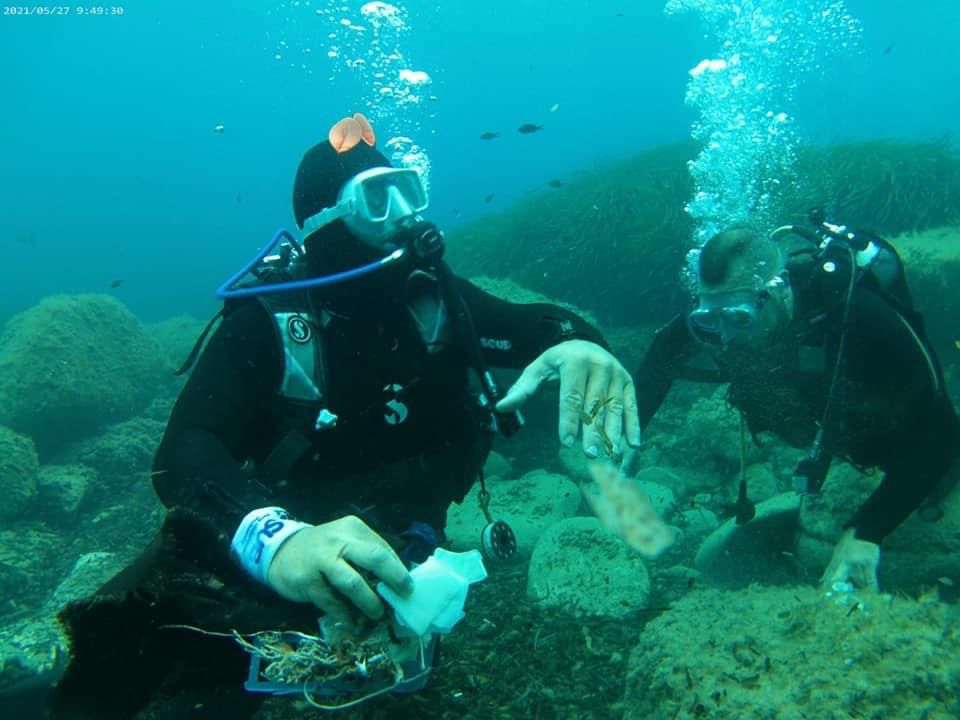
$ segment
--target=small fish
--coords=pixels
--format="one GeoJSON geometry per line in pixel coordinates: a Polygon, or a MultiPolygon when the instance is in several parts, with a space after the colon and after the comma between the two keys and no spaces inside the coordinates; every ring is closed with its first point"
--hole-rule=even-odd
{"type": "Polygon", "coordinates": [[[238,192],[236,195],[236,202],[237,204],[241,204],[242,200],[242,194],[238,192]]]}
{"type": "Polygon", "coordinates": [[[215,134],[223,134],[225,127],[223,124],[218,124],[214,126],[213,130],[215,134]]]}
{"type": "Polygon", "coordinates": [[[545,126],[531,123],[526,123],[518,127],[518,132],[522,134],[531,134],[540,131],[545,126]]]}
{"type": "Polygon", "coordinates": [[[19,237],[18,240],[19,243],[30,247],[35,247],[37,239],[35,233],[29,233],[19,237]]]}
{"type": "Polygon", "coordinates": [[[955,586],[954,581],[950,578],[944,576],[937,578],[937,581],[943,585],[949,587],[955,586]]]}
{"type": "Polygon", "coordinates": [[[110,289],[115,289],[119,287],[123,283],[122,279],[117,278],[112,280],[109,285],[110,289]]]}
{"type": "Polygon", "coordinates": [[[889,55],[892,51],[895,45],[891,44],[887,46],[883,52],[884,55],[889,55]]]}
{"type": "Polygon", "coordinates": [[[550,179],[547,184],[553,188],[559,188],[564,186],[563,180],[555,179],[550,179]]]}
{"type": "Polygon", "coordinates": [[[460,212],[457,208],[453,208],[453,214],[459,218],[460,212]]]}
{"type": "Polygon", "coordinates": [[[488,141],[497,138],[499,135],[499,133],[491,131],[487,131],[482,133],[478,138],[484,141],[488,141]]]}
{"type": "Polygon", "coordinates": [[[494,193],[491,193],[487,195],[483,199],[485,204],[488,204],[494,199],[495,195],[494,193]]]}
{"type": "Polygon", "coordinates": [[[549,108],[549,112],[552,113],[556,112],[560,108],[560,104],[559,103],[555,103],[549,108]]]}

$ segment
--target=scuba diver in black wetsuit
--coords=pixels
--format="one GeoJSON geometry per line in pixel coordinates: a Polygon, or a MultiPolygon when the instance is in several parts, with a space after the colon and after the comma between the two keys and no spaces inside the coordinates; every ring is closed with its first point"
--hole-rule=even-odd
{"type": "MultiPolygon", "coordinates": [[[[495,431],[508,433],[523,423],[517,409],[546,382],[560,380],[560,442],[571,447],[580,435],[588,457],[603,454],[601,440],[619,450],[640,444],[640,428],[630,374],[609,354],[598,331],[571,312],[549,304],[516,305],[492,296],[452,273],[442,260],[443,235],[419,215],[427,208],[427,194],[416,171],[395,168],[368,142],[342,152],[324,141],[303,155],[293,189],[294,216],[305,237],[302,245],[285,232],[220,289],[225,300],[221,324],[211,336],[175,406],[154,463],[154,485],[170,513],[153,549],[89,600],[70,606],[62,616],[72,640],[72,662],[52,699],[54,717],[151,717],[156,708],[176,707],[248,717],[262,700],[241,690],[249,657],[230,641],[169,629],[174,624],[221,632],[316,627],[318,616],[382,618],[385,611],[377,580],[401,597],[413,589],[408,563],[424,561],[442,541],[448,505],[461,500],[479,477],[495,431]],[[487,366],[525,369],[507,393],[501,395],[487,366]],[[603,421],[581,426],[582,412],[602,403],[603,421]]],[[[496,521],[484,531],[484,548],[494,555],[511,553],[512,532],[496,521]]]]}
{"type": "MultiPolygon", "coordinates": [[[[634,377],[642,426],[646,426],[663,400],[673,380],[688,371],[689,378],[729,383],[729,402],[740,411],[752,434],[770,430],[792,445],[810,449],[794,472],[795,486],[800,493],[818,493],[832,457],[840,456],[860,467],[876,467],[885,472],[881,484],[849,520],[822,580],[828,585],[849,581],[859,586],[876,587],[881,542],[915,510],[949,490],[951,471],[960,450],[960,429],[935,353],[924,335],[922,319],[913,308],[899,257],[891,246],[880,238],[826,222],[821,212],[810,213],[815,229],[791,226],[779,228],[769,239],[742,226],[721,232],[706,242],[698,257],[696,306],[660,329],[634,377]],[[705,351],[715,366],[707,372],[688,363],[705,351]],[[788,252],[789,239],[799,240],[799,249],[788,252]]],[[[747,522],[753,515],[753,508],[742,483],[736,521],[747,522]]]]}

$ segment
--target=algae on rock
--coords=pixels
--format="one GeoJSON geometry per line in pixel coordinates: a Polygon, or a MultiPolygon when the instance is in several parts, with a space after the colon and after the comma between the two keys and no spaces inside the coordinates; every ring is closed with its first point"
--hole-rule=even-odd
{"type": "Polygon", "coordinates": [[[955,718],[960,712],[960,641],[958,609],[929,596],[914,600],[890,596],[826,597],[824,591],[808,587],[769,588],[753,586],[742,592],[701,589],[675,602],[671,610],[648,624],[629,660],[624,720],[690,720],[696,718],[743,720],[775,718],[785,720],[872,718],[955,718]]]}

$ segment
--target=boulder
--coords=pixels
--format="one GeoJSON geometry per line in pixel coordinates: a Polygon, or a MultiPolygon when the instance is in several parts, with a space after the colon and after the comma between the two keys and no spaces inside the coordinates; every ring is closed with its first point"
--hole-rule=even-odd
{"type": "Polygon", "coordinates": [[[559,522],[548,529],[537,542],[528,569],[528,596],[545,608],[559,609],[573,614],[611,618],[625,618],[646,607],[651,591],[651,580],[644,561],[619,538],[607,530],[595,518],[577,517],[559,522]]]}
{"type": "Polygon", "coordinates": [[[747,718],[787,720],[866,718],[948,718],[960,716],[960,677],[957,659],[960,648],[960,635],[952,631],[954,610],[930,595],[916,600],[876,595],[829,597],[814,587],[751,587],[737,592],[701,588],[676,601],[670,610],[648,623],[629,659],[624,700],[625,720],[741,720],[747,718]]]}
{"type": "Polygon", "coordinates": [[[744,524],[737,525],[735,518],[730,518],[704,540],[695,558],[695,567],[708,579],[716,583],[737,587],[744,586],[752,582],[771,582],[796,580],[796,570],[793,552],[801,500],[801,496],[791,491],[757,504],[755,517],[744,524]]]}
{"type": "Polygon", "coordinates": [[[513,471],[511,463],[502,455],[495,451],[491,451],[487,458],[483,469],[485,477],[498,477],[502,479],[511,479],[513,471]]]}
{"type": "Polygon", "coordinates": [[[69,655],[69,647],[56,615],[70,602],[90,595],[123,568],[123,560],[113,553],[89,553],[78,558],[72,569],[37,613],[0,628],[0,696],[32,687],[40,688],[54,682],[65,669],[69,655]]]}
{"type": "Polygon", "coordinates": [[[674,489],[681,485],[681,481],[676,474],[665,468],[656,466],[642,469],[635,475],[635,479],[642,490],[647,495],[658,514],[666,520],[671,519],[677,509],[674,489]]]}
{"type": "Polygon", "coordinates": [[[96,470],[97,481],[91,488],[94,494],[113,496],[118,493],[128,492],[134,485],[150,485],[149,475],[154,455],[163,435],[165,423],[145,418],[136,418],[109,426],[98,434],[72,444],[57,455],[59,461],[68,464],[81,464],[96,470]]]}
{"type": "Polygon", "coordinates": [[[45,518],[61,521],[71,521],[76,519],[75,513],[87,494],[90,487],[96,484],[98,474],[92,468],[78,464],[70,465],[41,465],[38,476],[39,502],[45,518]]]}
{"type": "Polygon", "coordinates": [[[6,427],[0,426],[0,495],[3,499],[0,503],[0,521],[9,521],[20,517],[24,510],[33,500],[37,493],[37,476],[39,465],[37,453],[31,439],[6,427]]]}
{"type": "Polygon", "coordinates": [[[69,441],[88,436],[101,426],[130,418],[142,411],[154,396],[163,365],[156,345],[130,311],[112,296],[98,294],[50,296],[32,308],[9,319],[0,341],[0,422],[33,439],[42,459],[69,441]]]}

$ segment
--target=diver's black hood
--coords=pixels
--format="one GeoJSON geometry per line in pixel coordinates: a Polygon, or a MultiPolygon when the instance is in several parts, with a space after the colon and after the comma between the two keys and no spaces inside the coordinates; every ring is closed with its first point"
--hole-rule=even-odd
{"type": "Polygon", "coordinates": [[[345,153],[337,153],[327,140],[309,149],[304,155],[298,167],[293,188],[293,207],[297,225],[301,230],[306,219],[335,204],[340,191],[346,181],[362,171],[377,167],[393,167],[388,159],[373,147],[360,143],[345,153]]]}
{"type": "MultiPolygon", "coordinates": [[[[297,170],[293,190],[293,210],[298,227],[302,229],[306,220],[324,209],[335,206],[342,186],[357,173],[376,167],[393,167],[388,159],[373,147],[360,143],[345,153],[339,154],[325,141],[309,149],[304,155],[297,170]]],[[[338,220],[308,235],[305,241],[308,275],[326,276],[365,265],[383,257],[383,251],[364,244],[353,236],[342,221],[338,220]]],[[[397,298],[410,269],[404,261],[365,276],[312,291],[316,300],[323,304],[333,304],[350,311],[373,311],[384,302],[397,298]]]]}

